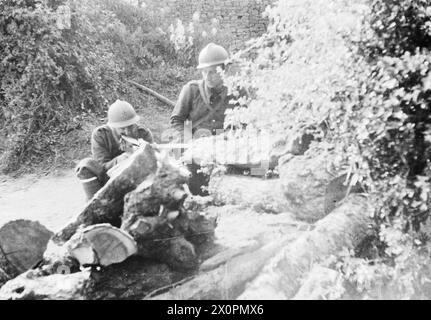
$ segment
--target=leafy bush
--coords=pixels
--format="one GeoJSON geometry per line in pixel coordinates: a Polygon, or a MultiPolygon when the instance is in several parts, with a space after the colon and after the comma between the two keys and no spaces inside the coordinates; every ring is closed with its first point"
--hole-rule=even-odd
{"type": "MultiPolygon", "coordinates": [[[[418,232],[422,224],[429,220],[430,200],[430,146],[431,54],[431,2],[427,0],[413,1],[409,0],[331,1],[315,1],[290,0],[277,2],[267,13],[271,21],[268,31],[264,36],[249,43],[249,51],[238,52],[236,60],[241,70],[226,79],[232,91],[240,84],[253,92],[254,101],[249,101],[249,108],[239,108],[227,118],[228,122],[241,121],[258,128],[283,132],[287,138],[299,132],[309,132],[317,137],[308,150],[308,154],[327,154],[328,163],[339,169],[340,174],[347,173],[351,184],[362,183],[375,205],[376,238],[370,242],[367,259],[375,250],[374,265],[363,259],[353,260],[361,266],[384,270],[373,277],[373,281],[386,274],[391,285],[400,286],[410,298],[419,291],[415,286],[421,284],[419,273],[423,271],[428,258],[416,250],[419,242],[422,247],[428,239],[418,232]]],[[[347,258],[345,266],[350,265],[347,258]]]]}
{"type": "Polygon", "coordinates": [[[331,257],[324,263],[329,267],[337,270],[342,277],[344,291],[340,294],[347,294],[352,299],[394,299],[398,300],[403,299],[429,299],[431,296],[431,270],[429,264],[429,259],[431,251],[429,243],[419,241],[417,238],[404,232],[404,223],[401,218],[393,221],[393,225],[389,227],[383,227],[380,232],[381,240],[385,242],[384,255],[377,256],[373,259],[364,259],[361,257],[355,257],[355,252],[351,252],[344,250],[336,257],[331,257]]]}
{"type": "Polygon", "coordinates": [[[15,170],[25,158],[25,163],[38,162],[51,147],[60,133],[71,130],[80,124],[72,120],[77,113],[89,110],[98,110],[105,100],[101,90],[109,88],[110,78],[119,70],[108,47],[97,44],[101,30],[107,30],[111,19],[105,12],[101,12],[91,4],[84,4],[79,1],[71,1],[70,16],[66,16],[66,22],[70,27],[59,22],[64,16],[58,14],[56,9],[62,2],[31,0],[11,0],[0,3],[0,31],[2,36],[0,72],[1,78],[0,100],[2,106],[0,118],[8,139],[8,147],[1,159],[1,165],[4,171],[15,170]],[[91,22],[94,17],[100,24],[96,29],[91,22]]]}
{"type": "Polygon", "coordinates": [[[112,13],[115,18],[115,27],[111,29],[104,40],[111,43],[113,52],[117,60],[122,61],[127,76],[135,75],[137,70],[151,68],[169,60],[170,50],[171,44],[164,31],[167,23],[166,18],[159,10],[150,10],[141,6],[137,6],[129,2],[123,1],[105,0],[97,0],[100,8],[112,13]]]}
{"type": "Polygon", "coordinates": [[[11,172],[21,167],[29,167],[57,155],[65,134],[83,126],[84,119],[96,116],[104,116],[107,105],[119,97],[133,101],[137,107],[155,102],[127,84],[126,79],[138,80],[165,94],[174,90],[176,95],[181,85],[188,80],[190,61],[185,65],[178,65],[180,61],[174,54],[174,46],[166,31],[170,22],[160,10],[151,10],[126,1],[96,0],[7,0],[0,3],[0,31],[1,39],[0,54],[2,58],[0,62],[0,136],[5,137],[0,160],[0,169],[4,172],[11,172]]]}
{"type": "Polygon", "coordinates": [[[343,265],[345,277],[357,286],[362,280],[357,277],[359,269],[350,267],[356,264],[369,279],[368,288],[377,297],[376,292],[384,292],[384,298],[408,299],[430,298],[429,242],[429,233],[419,232],[429,221],[430,197],[430,115],[431,87],[429,83],[431,76],[430,54],[431,44],[431,1],[410,1],[406,0],[390,1],[372,0],[370,15],[364,20],[361,40],[356,43],[359,52],[366,60],[369,66],[369,72],[363,78],[364,87],[362,100],[360,105],[367,131],[361,141],[362,156],[369,168],[376,201],[376,219],[378,236],[385,248],[375,263],[370,265],[368,261],[346,258],[343,265]],[[346,273],[349,268],[356,271],[346,273]]]}
{"type": "Polygon", "coordinates": [[[175,62],[181,65],[192,67],[196,66],[198,60],[198,56],[202,48],[207,44],[211,42],[224,46],[226,49],[230,49],[232,37],[227,34],[220,28],[218,20],[214,18],[210,23],[201,22],[199,12],[195,12],[191,21],[190,21],[186,27],[181,20],[177,19],[175,24],[170,24],[168,31],[169,31],[169,36],[172,46],[172,56],[175,57],[175,62]]]}
{"type": "Polygon", "coordinates": [[[272,21],[265,36],[251,43],[254,53],[253,59],[240,57],[246,52],[239,52],[237,61],[243,69],[234,76],[226,78],[231,87],[244,86],[254,93],[255,100],[250,102],[248,109],[236,109],[236,117],[232,116],[227,121],[241,121],[253,126],[285,132],[287,136],[306,130],[321,138],[314,144],[309,152],[328,153],[328,160],[340,169],[340,173],[348,172],[352,185],[359,182],[365,185],[371,194],[376,196],[377,220],[399,215],[406,217],[406,228],[413,226],[418,230],[419,224],[428,217],[428,180],[426,176],[430,153],[429,145],[430,59],[429,51],[430,41],[431,12],[428,1],[415,1],[403,0],[360,2],[338,1],[301,1],[292,0],[279,3],[266,12],[272,21]],[[322,133],[322,122],[326,128],[322,133]]]}
{"type": "Polygon", "coordinates": [[[431,77],[431,60],[429,52],[431,48],[431,18],[430,1],[384,1],[376,0],[372,2],[371,13],[365,24],[362,40],[359,44],[360,53],[364,54],[371,66],[371,73],[367,76],[368,86],[363,102],[363,108],[367,110],[381,109],[379,122],[372,119],[373,128],[368,134],[368,140],[365,145],[369,151],[367,158],[374,180],[379,181],[378,189],[385,195],[379,218],[393,217],[399,215],[406,217],[406,230],[412,225],[415,230],[419,230],[421,222],[425,222],[428,217],[429,178],[426,173],[431,153],[429,138],[431,88],[429,84],[431,77]]]}

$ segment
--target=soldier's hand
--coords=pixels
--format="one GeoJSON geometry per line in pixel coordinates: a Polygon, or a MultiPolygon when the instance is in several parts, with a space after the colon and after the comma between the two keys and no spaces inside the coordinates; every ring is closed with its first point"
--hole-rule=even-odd
{"type": "Polygon", "coordinates": [[[129,144],[127,144],[124,151],[126,152],[124,153],[132,154],[136,149],[137,148],[133,145],[129,144]]]}
{"type": "Polygon", "coordinates": [[[117,162],[120,163],[125,160],[129,158],[130,157],[130,153],[125,152],[123,153],[117,157],[117,162]]]}
{"type": "Polygon", "coordinates": [[[123,151],[128,154],[132,154],[136,149],[136,147],[132,144],[122,139],[121,141],[120,148],[123,151]]]}

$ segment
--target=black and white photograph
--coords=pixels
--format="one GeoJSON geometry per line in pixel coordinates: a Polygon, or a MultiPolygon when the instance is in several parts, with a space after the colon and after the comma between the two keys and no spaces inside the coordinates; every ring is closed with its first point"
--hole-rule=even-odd
{"type": "Polygon", "coordinates": [[[159,302],[155,318],[256,317],[279,313],[266,302],[297,300],[431,300],[431,0],[0,0],[0,300],[145,300],[146,309],[159,302]]]}

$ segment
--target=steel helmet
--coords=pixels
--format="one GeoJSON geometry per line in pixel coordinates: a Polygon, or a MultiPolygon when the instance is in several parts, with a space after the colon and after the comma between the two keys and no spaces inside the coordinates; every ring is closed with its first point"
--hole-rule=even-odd
{"type": "Polygon", "coordinates": [[[228,59],[228,52],[221,46],[217,45],[213,43],[209,43],[206,47],[203,48],[199,55],[199,63],[196,69],[200,69],[212,66],[226,63],[228,59]]]}
{"type": "Polygon", "coordinates": [[[139,118],[131,104],[125,101],[117,100],[109,107],[108,114],[108,125],[114,128],[120,128],[129,126],[138,122],[139,118]]]}

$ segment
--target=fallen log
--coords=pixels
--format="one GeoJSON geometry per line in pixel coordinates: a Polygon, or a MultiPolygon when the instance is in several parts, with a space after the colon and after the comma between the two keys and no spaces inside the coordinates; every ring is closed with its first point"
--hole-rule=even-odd
{"type": "Polygon", "coordinates": [[[126,195],[124,199],[124,213],[122,219],[122,228],[125,229],[135,221],[138,217],[142,217],[158,215],[162,206],[172,211],[178,208],[188,195],[184,186],[187,182],[189,177],[189,172],[177,163],[171,158],[166,155],[160,159],[158,168],[154,175],[137,186],[137,188],[126,195]]]}
{"type": "MultiPolygon", "coordinates": [[[[185,168],[168,156],[157,155],[157,170],[149,175],[136,189],[126,194],[124,202],[124,209],[121,215],[122,222],[120,230],[108,224],[86,228],[81,224],[72,238],[64,244],[50,242],[50,246],[45,254],[45,259],[42,269],[47,273],[55,272],[60,267],[76,270],[77,265],[107,265],[120,262],[134,254],[167,264],[174,269],[192,269],[196,267],[198,262],[198,254],[195,247],[212,238],[214,234],[215,222],[183,206],[183,202],[189,194],[186,189],[186,184],[189,174],[185,168]],[[95,244],[94,238],[99,237],[110,237],[95,244]],[[115,243],[115,250],[106,247],[110,242],[115,243]]],[[[126,179],[122,173],[117,174],[126,179]]]]}
{"type": "Polygon", "coordinates": [[[215,242],[216,248],[212,255],[207,256],[206,260],[202,263],[198,274],[191,280],[161,295],[153,297],[156,299],[232,299],[236,297],[243,291],[246,284],[259,274],[261,270],[271,257],[294,240],[305,231],[300,230],[304,224],[295,220],[288,214],[281,214],[274,216],[257,213],[249,209],[242,209],[237,206],[218,207],[214,206],[206,208],[205,211],[219,216],[215,242]]]}
{"type": "Polygon", "coordinates": [[[3,270],[1,278],[5,278],[4,274],[8,275],[8,277],[14,277],[23,272],[33,267],[37,262],[41,260],[49,239],[54,234],[38,222],[26,220],[16,220],[7,223],[0,228],[0,269],[3,270]]]}
{"type": "Polygon", "coordinates": [[[109,223],[115,226],[119,226],[121,222],[121,216],[123,212],[124,196],[129,192],[133,190],[149,176],[157,171],[157,159],[153,149],[148,143],[146,143],[132,155],[127,166],[122,167],[116,175],[112,176],[105,186],[99,190],[78,216],[74,218],[72,222],[54,235],[51,241],[58,245],[62,244],[71,238],[78,228],[100,223],[109,223]]]}
{"type": "Polygon", "coordinates": [[[125,197],[124,213],[121,228],[130,234],[136,241],[138,245],[137,254],[143,257],[157,260],[167,264],[174,269],[194,269],[197,265],[197,254],[195,246],[199,246],[199,236],[203,242],[210,239],[214,233],[215,223],[209,220],[190,209],[192,201],[187,201],[185,206],[182,205],[189,194],[186,187],[186,183],[190,173],[167,156],[161,159],[159,168],[153,178],[145,181],[125,197]]]}
{"type": "Polygon", "coordinates": [[[81,266],[92,265],[108,266],[109,265],[122,262],[130,256],[136,254],[137,250],[137,246],[136,243],[130,235],[123,231],[108,224],[98,224],[86,228],[78,232],[65,244],[68,254],[79,262],[81,266]]]}
{"type": "Polygon", "coordinates": [[[292,239],[279,239],[279,241],[275,241],[254,252],[244,254],[236,257],[214,270],[201,273],[191,280],[173,289],[166,293],[152,297],[151,300],[194,300],[233,299],[239,295],[244,289],[245,284],[256,276],[267,262],[267,260],[271,257],[292,239]]]}
{"type": "Polygon", "coordinates": [[[104,299],[142,299],[148,294],[156,289],[173,283],[186,276],[185,274],[174,271],[165,264],[161,264],[153,261],[136,256],[133,256],[119,264],[112,265],[97,272],[93,272],[94,284],[91,291],[87,291],[87,299],[97,300],[104,299]]]}
{"type": "Polygon", "coordinates": [[[173,272],[164,264],[159,264],[137,257],[132,257],[121,263],[112,265],[98,271],[95,269],[88,268],[83,271],[69,274],[56,274],[44,276],[40,275],[37,270],[31,270],[6,283],[0,290],[0,300],[24,300],[33,299],[56,300],[89,300],[112,299],[142,299],[157,288],[165,286],[175,282],[187,275],[173,272]]]}
{"type": "Polygon", "coordinates": [[[255,212],[270,213],[280,213],[290,211],[289,202],[285,199],[280,179],[263,179],[255,177],[232,175],[220,175],[211,177],[209,185],[209,194],[213,197],[215,202],[219,205],[224,205],[229,204],[252,208],[255,212]]]}
{"type": "MultiPolygon", "coordinates": [[[[175,293],[175,298],[196,299],[221,299],[227,296],[233,297],[236,291],[241,292],[245,283],[251,280],[271,256],[271,248],[268,244],[282,247],[293,241],[304,231],[300,231],[304,223],[293,220],[289,214],[280,214],[275,216],[257,213],[249,209],[243,209],[230,205],[224,207],[212,206],[199,210],[218,217],[217,222],[218,226],[216,230],[214,244],[205,251],[200,257],[203,261],[196,276],[184,283],[174,285],[176,289],[161,296],[159,290],[151,294],[148,298],[160,295],[157,299],[171,299],[175,293]]],[[[187,205],[190,208],[197,208],[201,205],[206,206],[210,201],[210,197],[194,197],[197,201],[187,205]]],[[[167,291],[174,288],[171,286],[161,291],[167,291]]],[[[280,249],[273,248],[275,252],[280,249]]]]}
{"type": "Polygon", "coordinates": [[[130,80],[128,80],[128,82],[143,90],[148,93],[152,95],[169,106],[174,107],[176,103],[160,94],[153,90],[134,81],[130,80]]]}
{"type": "Polygon", "coordinates": [[[147,300],[155,296],[157,296],[170,290],[171,289],[176,287],[180,285],[193,279],[194,277],[193,275],[182,279],[181,280],[167,285],[156,289],[147,294],[144,298],[144,300],[147,300]]]}
{"type": "MultiPolygon", "coordinates": [[[[259,272],[259,269],[271,255],[266,255],[256,249],[263,248],[264,244],[275,240],[275,245],[283,246],[297,237],[299,225],[288,215],[284,214],[273,216],[258,214],[248,209],[237,212],[234,206],[222,207],[207,207],[211,202],[211,198],[192,197],[186,199],[183,204],[185,210],[206,216],[219,215],[219,221],[223,230],[218,229],[218,236],[216,246],[218,255],[211,259],[206,250],[204,254],[198,256],[198,261],[205,256],[210,259],[204,264],[208,269],[217,268],[224,272],[216,272],[219,278],[214,278],[211,283],[217,287],[215,297],[220,298],[227,292],[242,291],[243,285],[259,272]],[[223,281],[226,270],[238,271],[240,275],[231,275],[229,280],[223,281]],[[284,244],[274,239],[274,235],[286,235],[284,244]],[[226,290],[220,286],[227,286],[231,284],[226,290]],[[237,266],[244,266],[244,269],[238,269],[237,266]],[[238,258],[247,254],[242,260],[238,258]]],[[[186,272],[178,272],[164,264],[156,263],[155,259],[149,259],[134,255],[120,263],[102,267],[98,272],[96,268],[92,268],[91,278],[87,286],[88,290],[81,291],[79,299],[141,299],[148,295],[152,295],[169,289],[172,284],[179,285],[178,280],[185,281],[184,277],[190,281],[190,275],[196,271],[186,272]],[[154,292],[154,289],[163,288],[154,292]]],[[[9,299],[16,295],[7,288],[12,288],[12,282],[21,281],[13,288],[22,287],[25,292],[25,283],[21,279],[11,280],[4,291],[0,291],[0,296],[9,299]]],[[[43,295],[36,289],[34,285],[30,284],[36,296],[45,298],[58,297],[55,287],[51,284],[46,285],[54,289],[49,292],[44,291],[43,295]]],[[[64,272],[79,272],[79,263],[77,269],[67,268],[61,264],[56,265],[57,273],[64,272]]],[[[31,270],[32,279],[47,277],[48,273],[42,270],[31,270]]],[[[49,278],[45,281],[61,281],[61,278],[49,278]]],[[[197,242],[192,245],[199,249],[197,242]]],[[[24,300],[28,296],[18,296],[24,300]]],[[[202,281],[206,281],[203,276],[202,281]]]]}
{"type": "Polygon", "coordinates": [[[366,197],[357,194],[353,194],[346,198],[341,205],[330,214],[318,222],[313,230],[299,237],[297,240],[290,244],[269,261],[260,275],[249,284],[246,289],[239,297],[239,299],[291,299],[300,287],[302,278],[308,274],[310,267],[333,254],[335,254],[345,247],[351,249],[358,245],[367,234],[372,209],[366,197]]]}
{"type": "Polygon", "coordinates": [[[85,299],[85,292],[89,290],[92,284],[90,271],[87,271],[64,275],[62,274],[56,274],[43,277],[35,276],[34,278],[31,270],[6,283],[0,290],[0,300],[43,300],[47,299],[52,300],[81,300],[85,299]]]}
{"type": "Polygon", "coordinates": [[[11,279],[11,275],[10,277],[4,270],[0,268],[0,288],[2,287],[4,283],[5,283],[11,279]]]}
{"type": "Polygon", "coordinates": [[[216,218],[183,209],[179,211],[171,211],[155,216],[142,216],[134,217],[132,224],[130,216],[122,228],[130,234],[137,241],[137,254],[142,257],[153,259],[167,264],[174,269],[192,269],[196,267],[198,262],[198,254],[202,245],[212,241],[216,224],[216,218]]]}
{"type": "Polygon", "coordinates": [[[255,241],[248,245],[243,247],[228,249],[221,252],[206,260],[200,265],[199,270],[203,272],[213,270],[217,268],[231,260],[236,257],[245,254],[250,253],[257,250],[263,246],[263,243],[259,242],[260,241],[255,241]]]}

